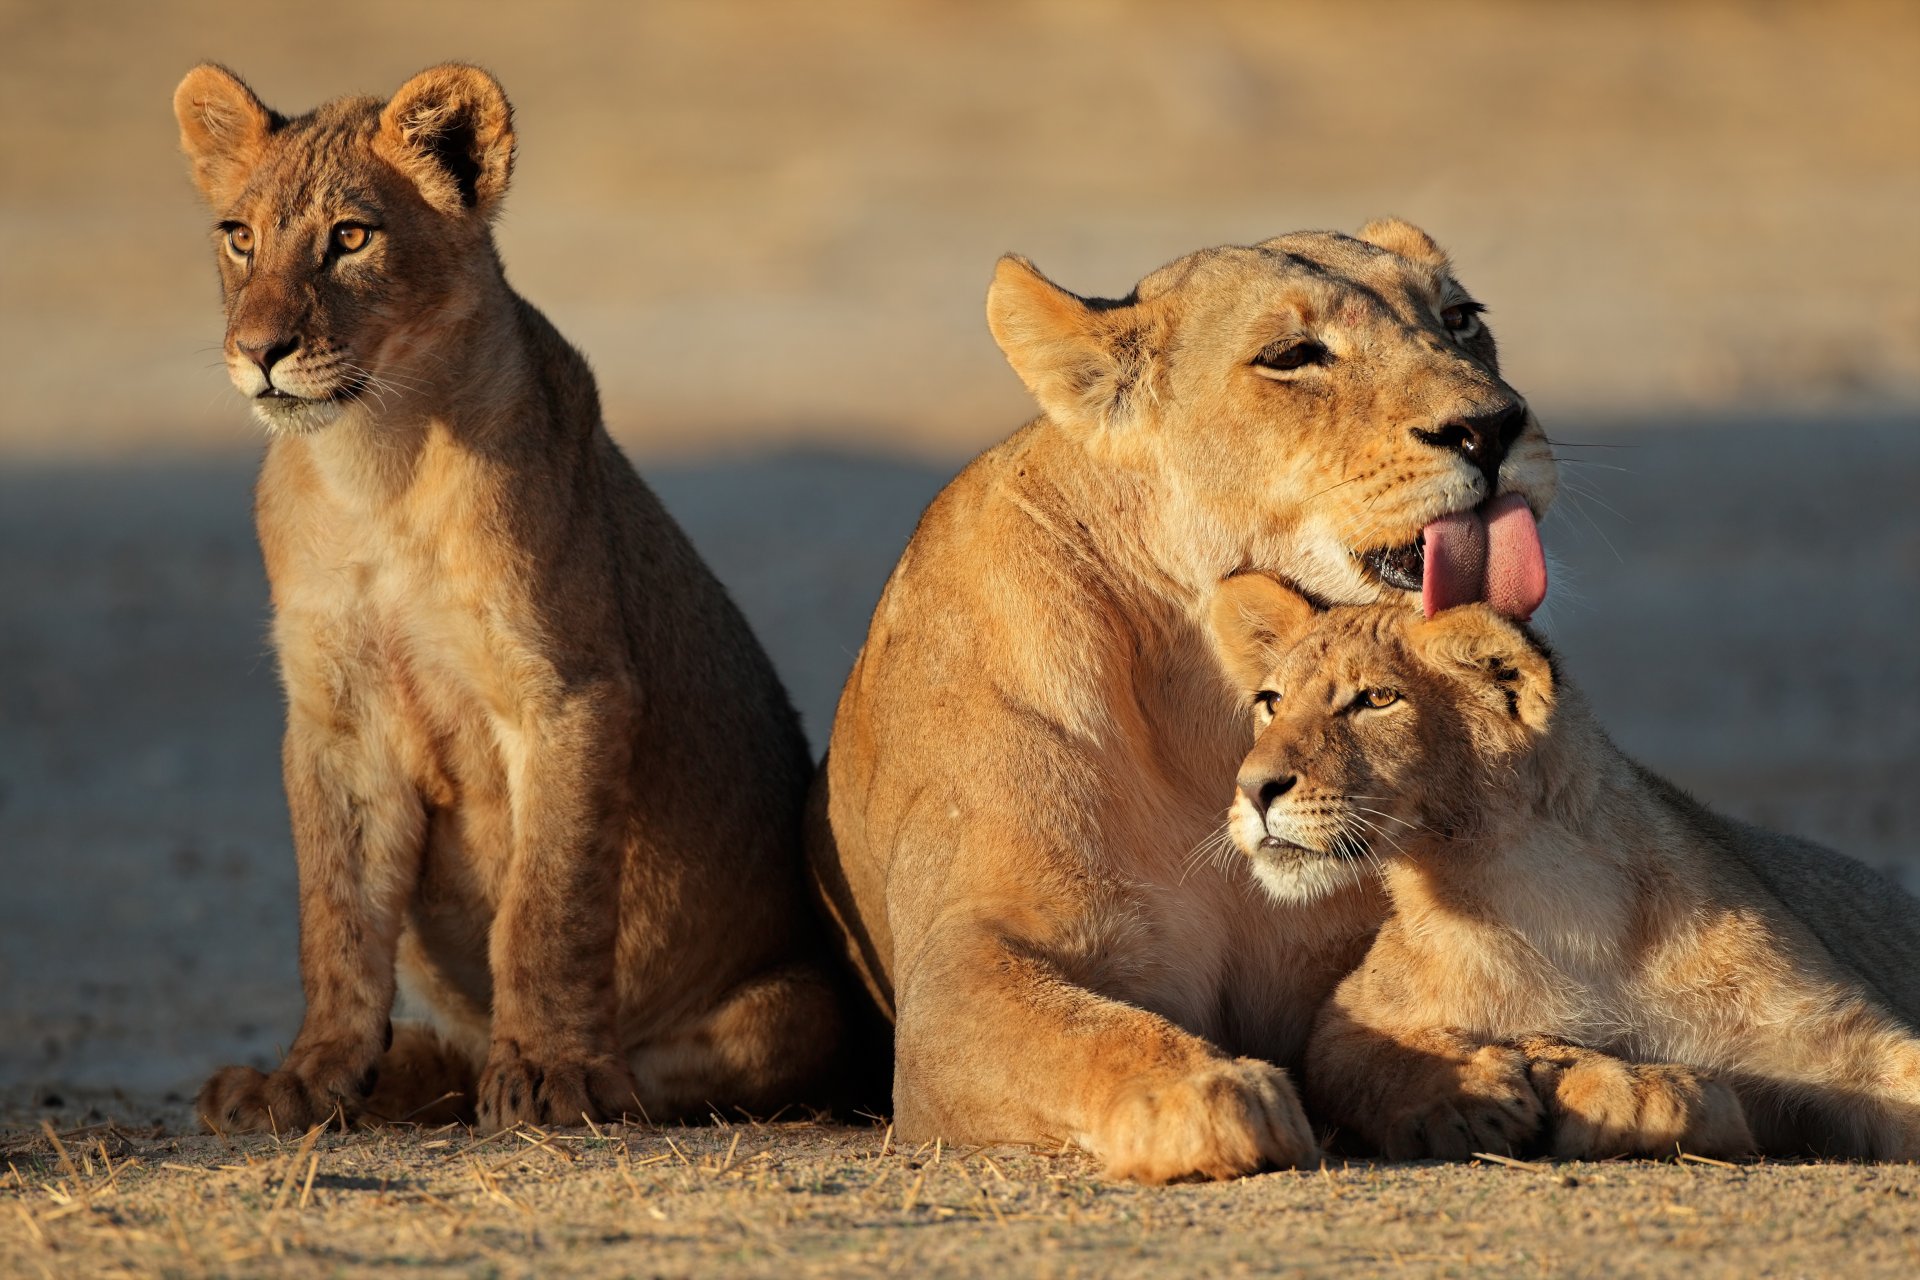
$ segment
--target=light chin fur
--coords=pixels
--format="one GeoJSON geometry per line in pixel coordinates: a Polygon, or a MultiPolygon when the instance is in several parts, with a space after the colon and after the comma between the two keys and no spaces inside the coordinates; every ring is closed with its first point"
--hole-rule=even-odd
{"type": "Polygon", "coordinates": [[[297,436],[315,433],[331,425],[343,415],[347,406],[337,400],[270,401],[255,401],[253,408],[254,415],[272,435],[297,436]]]}
{"type": "Polygon", "coordinates": [[[1309,855],[1303,858],[1281,861],[1264,854],[1257,854],[1248,858],[1254,877],[1275,901],[1288,905],[1302,905],[1328,897],[1343,889],[1359,884],[1371,874],[1368,868],[1359,863],[1342,858],[1309,855]]]}

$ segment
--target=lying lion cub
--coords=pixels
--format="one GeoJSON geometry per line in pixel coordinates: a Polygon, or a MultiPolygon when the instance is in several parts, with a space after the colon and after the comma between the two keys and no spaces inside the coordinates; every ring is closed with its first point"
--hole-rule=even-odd
{"type": "Polygon", "coordinates": [[[1316,610],[1303,598],[1265,576],[1242,574],[1224,582],[1211,609],[1216,646],[1233,681],[1252,694],[1258,737],[1239,774],[1229,828],[1258,877],[1290,895],[1302,881],[1381,877],[1393,906],[1366,959],[1329,997],[1309,1041],[1305,1095],[1320,1116],[1395,1158],[1520,1149],[1542,1136],[1554,1155],[1807,1153],[1885,1159],[1920,1159],[1920,902],[1856,863],[1823,848],[1717,817],[1619,753],[1531,634],[1477,603],[1424,616],[1398,605],[1316,610]]]}
{"type": "Polygon", "coordinates": [[[805,898],[798,836],[811,762],[794,713],[763,650],[688,540],[606,434],[588,363],[507,282],[490,228],[507,191],[515,143],[508,99],[485,71],[453,64],[422,71],[388,100],[345,97],[292,120],[270,110],[231,72],[203,64],[179,85],[174,104],[193,174],[216,219],[209,238],[225,290],[227,372],[270,434],[255,509],[274,608],[273,637],[287,696],[284,775],[298,863],[303,1023],[283,1063],[269,1075],[241,1065],[214,1074],[198,1098],[201,1116],[215,1129],[297,1129],[333,1117],[407,1117],[451,1093],[484,1125],[571,1124],[637,1110],[659,1118],[731,1105],[769,1110],[819,1090],[839,1038],[839,1010],[805,898]],[[398,989],[431,1024],[390,1022],[398,989]]]}

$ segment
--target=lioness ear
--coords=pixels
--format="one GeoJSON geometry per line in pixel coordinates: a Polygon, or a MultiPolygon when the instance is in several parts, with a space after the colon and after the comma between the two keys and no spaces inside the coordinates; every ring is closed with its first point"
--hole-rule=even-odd
{"type": "Polygon", "coordinates": [[[1530,634],[1483,603],[1450,608],[1414,624],[1410,633],[1415,651],[1432,667],[1484,694],[1488,706],[1533,735],[1546,731],[1555,705],[1556,676],[1550,655],[1530,634]]]}
{"type": "Polygon", "coordinates": [[[285,121],[265,106],[243,81],[219,64],[205,63],[193,68],[176,88],[173,105],[181,133],[181,147],[189,158],[194,182],[210,205],[223,205],[239,192],[248,172],[256,165],[267,137],[285,121]]]}
{"type": "Polygon", "coordinates": [[[1409,260],[1444,270],[1450,270],[1450,263],[1446,254],[1427,232],[1396,217],[1372,220],[1359,230],[1358,238],[1409,260]]]}
{"type": "Polygon", "coordinates": [[[1244,689],[1258,689],[1272,671],[1280,657],[1313,622],[1318,612],[1310,601],[1274,579],[1253,571],[1228,577],[1217,587],[1208,612],[1214,648],[1224,670],[1235,684],[1244,689]]]}
{"type": "Polygon", "coordinates": [[[492,217],[509,185],[514,151],[511,107],[499,83],[484,70],[464,64],[445,64],[421,72],[405,83],[383,109],[374,143],[376,152],[408,176],[431,206],[449,215],[470,211],[492,217]]]}
{"type": "Polygon", "coordinates": [[[1154,372],[1148,345],[1140,340],[1143,322],[1129,307],[1092,304],[1052,283],[1022,256],[1010,254],[1000,258],[986,301],[989,330],[1013,368],[1049,416],[1065,424],[1119,426],[1131,420],[1154,372]]]}

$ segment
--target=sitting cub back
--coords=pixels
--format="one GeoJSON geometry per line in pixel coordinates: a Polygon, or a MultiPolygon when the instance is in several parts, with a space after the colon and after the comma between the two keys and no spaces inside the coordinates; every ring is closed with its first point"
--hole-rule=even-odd
{"type": "Polygon", "coordinates": [[[736,607],[606,433],[587,363],[506,281],[490,230],[511,178],[515,138],[508,99],[486,72],[454,64],[424,71],[388,99],[344,98],[292,119],[270,110],[233,74],[209,64],[188,74],[174,100],[194,178],[215,213],[210,239],[225,293],[227,371],[271,437],[258,486],[257,522],[274,602],[274,640],[288,699],[283,767],[299,865],[304,1022],[284,1062],[271,1074],[229,1067],[202,1091],[201,1114],[216,1128],[300,1128],[334,1116],[412,1117],[443,1092],[487,1126],[644,1114],[657,1120],[713,1107],[764,1110],[818,1095],[838,1037],[839,1013],[803,888],[798,837],[811,760],[784,690],[736,607]],[[399,992],[426,1021],[391,1023],[399,992]]]}

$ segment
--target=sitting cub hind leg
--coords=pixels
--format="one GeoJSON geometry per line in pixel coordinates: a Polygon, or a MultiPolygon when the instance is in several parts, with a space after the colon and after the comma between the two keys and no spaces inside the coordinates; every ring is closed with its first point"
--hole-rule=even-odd
{"type": "Polygon", "coordinates": [[[1603,1159],[1619,1156],[1669,1156],[1682,1152],[1719,1158],[1741,1158],[1753,1155],[1756,1148],[1743,1107],[1731,1087],[1706,1073],[1685,1066],[1628,1062],[1602,1053],[1545,1038],[1529,1038],[1519,1043],[1528,1060],[1533,1085],[1546,1106],[1552,1154],[1562,1159],[1603,1159]]]}
{"type": "Polygon", "coordinates": [[[391,1045],[379,1060],[375,1083],[362,1108],[366,1117],[381,1122],[435,1126],[451,1122],[471,1122],[475,1116],[476,1063],[427,1022],[395,1021],[391,1045]]]}
{"type": "Polygon", "coordinates": [[[724,1103],[752,1114],[769,1112],[797,1098],[826,1102],[837,1101],[826,1077],[841,1038],[841,1001],[825,977],[811,966],[793,965],[759,975],[738,986],[701,1018],[671,1035],[638,1045],[629,1056],[638,1082],[637,1099],[651,1121],[702,1115],[712,1106],[724,1103]]]}

